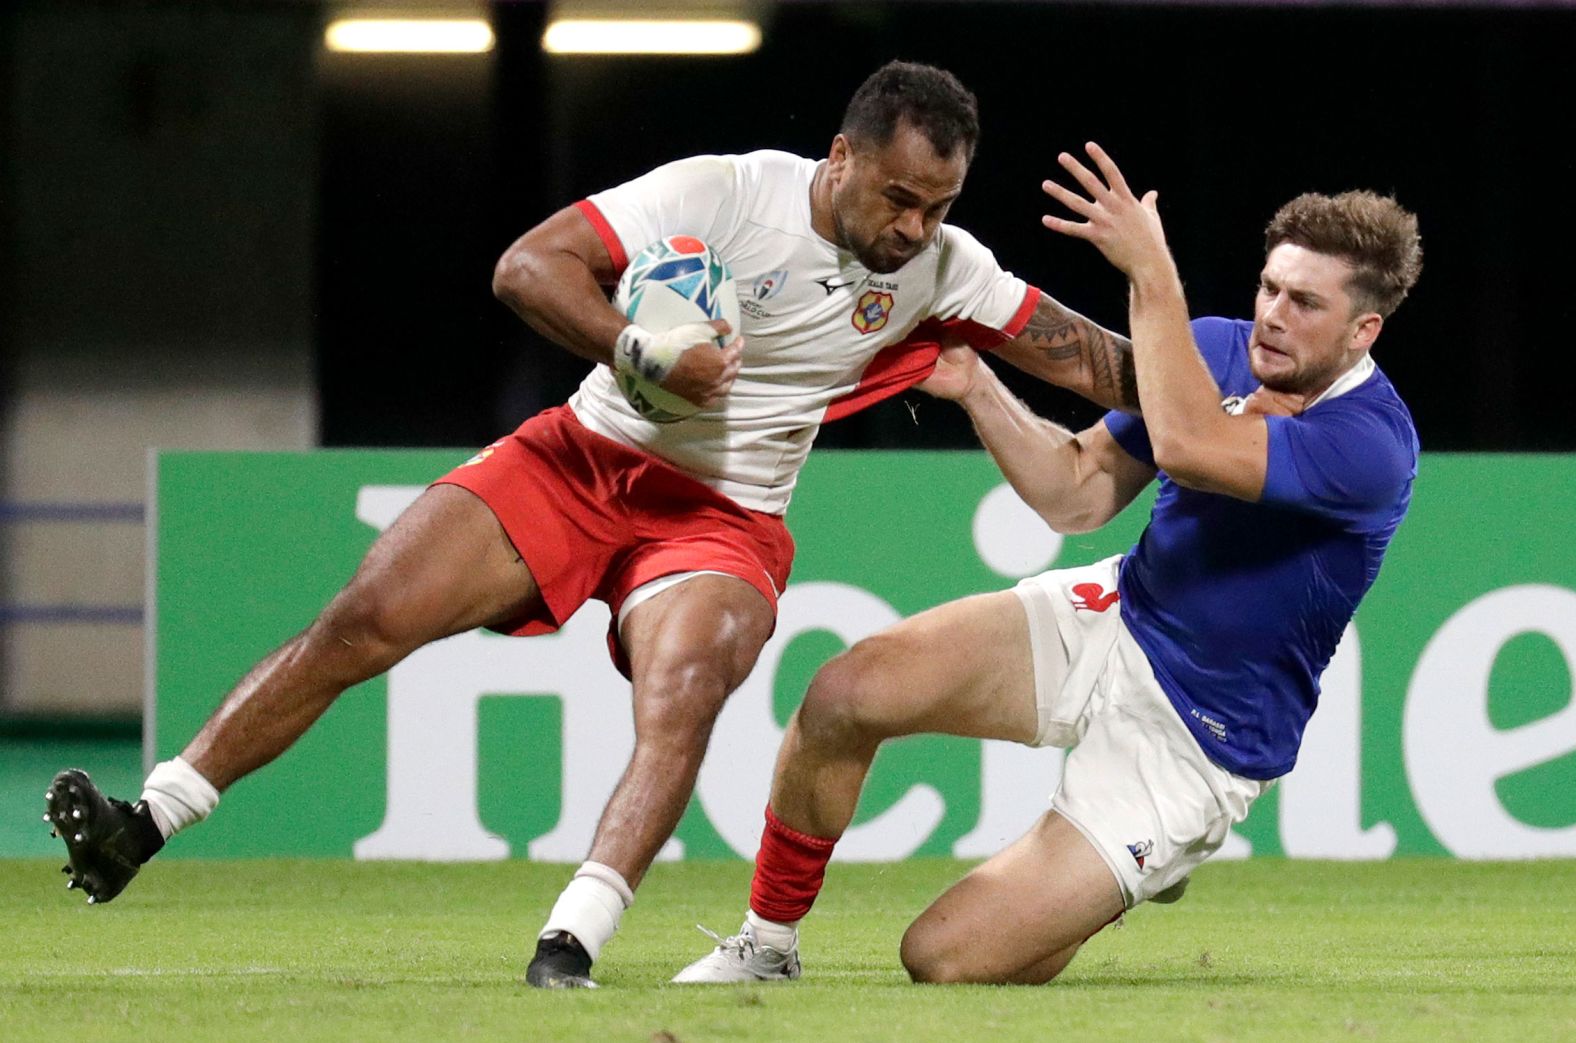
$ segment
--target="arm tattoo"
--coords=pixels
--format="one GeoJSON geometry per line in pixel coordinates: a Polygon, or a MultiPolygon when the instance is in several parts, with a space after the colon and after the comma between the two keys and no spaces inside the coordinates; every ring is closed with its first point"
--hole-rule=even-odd
{"type": "Polygon", "coordinates": [[[1086,383],[1085,393],[1095,401],[1110,408],[1138,409],[1139,404],[1137,383],[1131,341],[1107,330],[1067,309],[1047,295],[1042,295],[1031,318],[1020,335],[1021,340],[1055,363],[1076,363],[1086,383]]]}

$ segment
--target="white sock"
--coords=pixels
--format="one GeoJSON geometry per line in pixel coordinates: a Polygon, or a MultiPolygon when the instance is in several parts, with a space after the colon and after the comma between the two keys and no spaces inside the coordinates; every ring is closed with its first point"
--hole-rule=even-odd
{"type": "Polygon", "coordinates": [[[781,952],[788,952],[794,948],[797,938],[796,922],[791,924],[784,924],[762,918],[752,910],[747,910],[746,921],[752,928],[757,941],[763,945],[781,952]]]}
{"type": "Polygon", "coordinates": [[[158,764],[146,780],[141,799],[147,803],[150,812],[162,835],[167,839],[180,830],[207,817],[218,803],[220,794],[205,778],[180,757],[158,764]]]}
{"type": "Polygon", "coordinates": [[[594,861],[585,861],[578,870],[553,907],[539,937],[559,931],[567,931],[579,941],[593,961],[616,931],[623,911],[633,903],[634,895],[622,875],[610,867],[594,861]]]}

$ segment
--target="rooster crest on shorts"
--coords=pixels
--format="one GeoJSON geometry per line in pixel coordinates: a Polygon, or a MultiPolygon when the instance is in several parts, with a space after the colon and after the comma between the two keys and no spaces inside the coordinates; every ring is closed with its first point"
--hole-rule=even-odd
{"type": "Polygon", "coordinates": [[[1140,869],[1144,868],[1146,859],[1153,852],[1154,844],[1152,840],[1145,840],[1140,842],[1125,845],[1134,858],[1137,865],[1140,869]]]}
{"type": "Polygon", "coordinates": [[[1116,589],[1108,592],[1098,583],[1080,583],[1071,588],[1074,610],[1086,610],[1102,613],[1120,600],[1120,594],[1116,589]]]}

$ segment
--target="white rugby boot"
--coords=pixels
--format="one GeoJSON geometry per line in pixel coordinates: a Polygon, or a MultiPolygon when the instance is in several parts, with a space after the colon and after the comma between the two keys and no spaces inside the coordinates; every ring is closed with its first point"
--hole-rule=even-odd
{"type": "Polygon", "coordinates": [[[671,980],[675,983],[726,983],[783,981],[797,979],[801,976],[801,966],[797,951],[797,936],[786,952],[759,943],[751,925],[747,922],[742,925],[738,934],[725,938],[699,925],[699,929],[718,942],[713,951],[685,968],[671,980]]]}

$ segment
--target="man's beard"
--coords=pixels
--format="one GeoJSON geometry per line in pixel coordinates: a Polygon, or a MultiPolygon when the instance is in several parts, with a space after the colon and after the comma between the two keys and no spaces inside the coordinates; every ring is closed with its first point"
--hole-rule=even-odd
{"type": "Polygon", "coordinates": [[[1338,375],[1338,371],[1331,367],[1316,371],[1295,370],[1285,374],[1262,377],[1256,372],[1252,373],[1263,387],[1271,391],[1283,393],[1306,395],[1330,386],[1338,375]]]}
{"type": "Polygon", "coordinates": [[[861,265],[871,272],[877,274],[887,274],[901,268],[910,258],[904,257],[892,262],[887,255],[880,255],[875,252],[873,243],[860,244],[855,242],[842,219],[834,198],[832,215],[839,246],[854,255],[861,265]]]}

